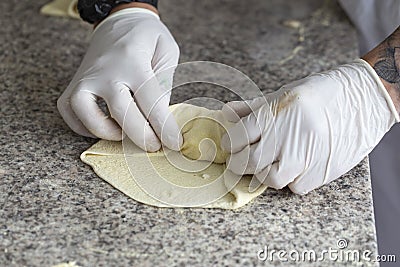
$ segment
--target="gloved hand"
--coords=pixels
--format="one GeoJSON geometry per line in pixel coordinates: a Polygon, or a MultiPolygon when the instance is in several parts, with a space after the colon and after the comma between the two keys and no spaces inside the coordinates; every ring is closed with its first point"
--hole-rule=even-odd
{"type": "Polygon", "coordinates": [[[359,163],[364,157],[368,155],[394,123],[399,121],[399,116],[389,95],[376,74],[367,62],[360,59],[350,64],[343,65],[329,71],[313,75],[287,85],[275,92],[248,102],[230,102],[223,107],[223,114],[228,120],[237,122],[222,139],[222,147],[232,153],[227,160],[229,169],[238,174],[254,174],[259,181],[273,188],[280,189],[287,185],[295,193],[304,194],[341,176],[359,163]]]}
{"type": "Polygon", "coordinates": [[[57,105],[60,113],[72,130],[79,134],[86,136],[119,141],[122,137],[121,127],[126,135],[137,145],[147,151],[158,151],[161,145],[160,141],[172,150],[179,150],[182,140],[179,129],[168,108],[174,70],[179,60],[179,47],[165,25],[160,20],[157,14],[149,10],[141,8],[127,8],[112,14],[97,26],[93,33],[90,45],[84,58],[79,68],[68,87],[59,99],[57,105]],[[112,118],[107,117],[96,104],[99,97],[105,100],[112,118]]]}

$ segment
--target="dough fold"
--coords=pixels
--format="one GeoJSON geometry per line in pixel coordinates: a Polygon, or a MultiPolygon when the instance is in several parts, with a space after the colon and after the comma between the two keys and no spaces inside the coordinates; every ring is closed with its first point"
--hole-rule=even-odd
{"type": "Polygon", "coordinates": [[[221,137],[232,124],[224,119],[221,112],[186,104],[178,104],[170,107],[173,114],[181,130],[184,139],[184,143],[181,151],[185,158],[179,152],[171,151],[161,151],[154,153],[147,153],[141,150],[130,141],[117,142],[101,140],[81,154],[81,160],[91,166],[98,175],[117,189],[138,202],[159,207],[189,207],[235,209],[243,206],[265,191],[266,185],[261,185],[253,192],[249,193],[249,186],[252,176],[243,176],[237,183],[225,172],[225,162],[227,155],[220,147],[221,137]],[[162,200],[155,198],[153,194],[148,191],[144,185],[146,181],[150,181],[148,187],[162,195],[162,200]],[[153,182],[157,174],[169,183],[179,187],[164,187],[163,182],[159,180],[153,182]],[[190,188],[201,188],[197,191],[179,191],[180,187],[190,188]],[[208,201],[217,192],[226,192],[218,198],[208,201]],[[196,199],[193,204],[187,205],[192,199],[196,199]]]}

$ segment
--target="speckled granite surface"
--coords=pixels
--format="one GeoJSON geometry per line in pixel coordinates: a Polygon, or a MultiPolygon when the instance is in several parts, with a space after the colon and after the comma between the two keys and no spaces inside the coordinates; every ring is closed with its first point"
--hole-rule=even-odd
{"type": "MultiPolygon", "coordinates": [[[[234,266],[271,265],[257,259],[257,251],[268,245],[269,249],[279,249],[303,251],[313,249],[317,252],[337,248],[337,240],[341,238],[348,240],[348,249],[376,251],[376,242],[368,165],[366,160],[339,180],[305,196],[292,195],[288,190],[267,190],[264,195],[242,209],[234,211],[186,209],[159,209],[142,205],[126,197],[98,178],[91,169],[79,160],[79,154],[96,141],[75,135],[65,125],[56,110],[56,100],[68,83],[79,64],[88,43],[89,26],[76,20],[39,16],[37,11],[48,0],[12,0],[0,2],[0,102],[1,148],[0,169],[0,266],[49,266],[62,262],[75,261],[82,266],[234,266]]],[[[348,61],[357,56],[355,32],[338,6],[333,2],[304,0],[298,1],[220,1],[170,0],[161,2],[162,17],[173,33],[181,47],[181,61],[210,60],[227,64],[237,68],[248,75],[267,93],[285,83],[348,61]],[[302,26],[300,30],[285,26],[283,21],[288,19],[300,20],[302,26]],[[291,54],[296,47],[297,54],[291,54]]],[[[228,101],[229,96],[204,85],[196,90],[178,90],[173,96],[173,102],[182,101],[195,95],[204,95],[228,101]]],[[[290,261],[284,264],[275,259],[272,263],[277,265],[331,266],[350,265],[375,265],[368,262],[363,263],[326,261],[315,263],[290,261]]]]}

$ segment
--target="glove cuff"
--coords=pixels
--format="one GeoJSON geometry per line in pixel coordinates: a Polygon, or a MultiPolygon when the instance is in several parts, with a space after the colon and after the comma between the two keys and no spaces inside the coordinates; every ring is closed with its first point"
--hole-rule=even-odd
{"type": "Polygon", "coordinates": [[[399,114],[396,109],[391,97],[390,96],[379,77],[369,63],[362,59],[355,59],[354,63],[363,65],[374,80],[375,81],[378,88],[379,89],[386,100],[388,106],[390,110],[394,116],[396,123],[400,122],[400,118],[399,114]]]}
{"type": "Polygon", "coordinates": [[[99,29],[102,25],[108,21],[116,18],[117,17],[134,14],[146,14],[151,15],[158,19],[159,20],[160,19],[159,15],[158,15],[152,11],[144,8],[136,7],[132,7],[130,8],[126,8],[118,11],[110,15],[102,21],[97,26],[92,33],[93,34],[95,33],[97,29],[99,29]]]}

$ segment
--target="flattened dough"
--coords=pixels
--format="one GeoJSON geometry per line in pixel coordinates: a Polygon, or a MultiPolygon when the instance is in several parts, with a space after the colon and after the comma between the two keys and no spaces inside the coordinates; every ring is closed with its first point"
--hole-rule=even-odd
{"type": "Polygon", "coordinates": [[[189,160],[194,167],[206,164],[207,168],[200,171],[183,171],[171,164],[170,160],[166,158],[166,152],[147,153],[135,146],[132,142],[126,143],[101,140],[81,154],[81,160],[93,167],[94,171],[103,179],[122,192],[136,201],[146,204],[159,207],[186,207],[179,204],[181,199],[186,200],[196,197],[201,200],[208,198],[209,190],[195,196],[190,194],[184,195],[172,189],[164,188],[160,184],[154,185],[166,198],[173,202],[159,201],[146,192],[137,182],[140,175],[140,181],[152,180],[154,173],[148,169],[149,161],[154,170],[166,180],[173,184],[184,187],[199,187],[209,185],[214,182],[221,181],[213,186],[211,191],[232,189],[217,200],[199,205],[195,207],[208,208],[235,209],[243,206],[265,191],[266,186],[262,185],[251,194],[248,189],[252,176],[243,176],[236,185],[232,185],[230,180],[225,176],[221,176],[225,169],[224,163],[227,155],[220,149],[220,140],[225,131],[224,127],[228,128],[232,125],[222,117],[221,112],[186,104],[171,105],[172,112],[180,127],[184,138],[184,143],[181,152],[187,157],[194,160],[189,160]],[[214,163],[206,162],[213,159],[214,163]],[[175,203],[173,206],[167,203],[175,203]],[[214,146],[210,140],[216,144],[214,146]]]}
{"type": "Polygon", "coordinates": [[[77,9],[77,6],[78,0],[55,0],[51,2],[42,7],[40,11],[43,14],[53,16],[71,17],[73,18],[80,19],[79,13],[77,9]]]}

